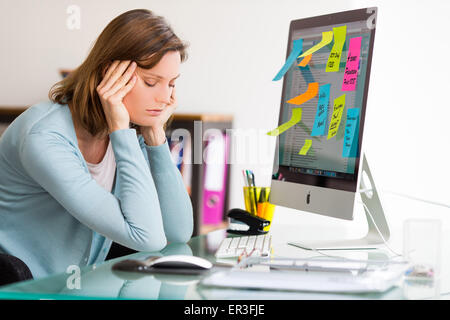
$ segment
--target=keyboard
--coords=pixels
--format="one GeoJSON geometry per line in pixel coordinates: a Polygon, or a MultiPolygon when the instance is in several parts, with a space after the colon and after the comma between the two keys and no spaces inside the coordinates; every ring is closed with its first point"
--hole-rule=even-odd
{"type": "Polygon", "coordinates": [[[262,235],[256,235],[235,237],[231,237],[223,239],[218,249],[214,255],[218,258],[224,258],[239,257],[245,250],[248,255],[252,252],[252,256],[259,256],[264,257],[270,255],[271,245],[271,234],[264,234],[262,235]]]}

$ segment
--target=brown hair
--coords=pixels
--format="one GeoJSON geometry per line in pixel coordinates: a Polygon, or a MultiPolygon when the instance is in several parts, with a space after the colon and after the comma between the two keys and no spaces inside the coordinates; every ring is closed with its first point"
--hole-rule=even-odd
{"type": "MultiPolygon", "coordinates": [[[[174,33],[163,17],[157,16],[151,11],[144,9],[136,9],[124,13],[113,19],[102,32],[97,39],[88,56],[82,64],[61,81],[53,85],[48,96],[52,102],[63,104],[70,104],[74,122],[78,123],[92,135],[104,134],[108,132],[108,128],[102,105],[96,89],[100,82],[107,67],[115,60],[134,60],[140,68],[149,69],[155,66],[168,51],[179,51],[182,63],[187,57],[186,49],[188,45],[181,41],[174,33]]],[[[164,129],[171,123],[173,115],[165,125],[164,129]]]]}

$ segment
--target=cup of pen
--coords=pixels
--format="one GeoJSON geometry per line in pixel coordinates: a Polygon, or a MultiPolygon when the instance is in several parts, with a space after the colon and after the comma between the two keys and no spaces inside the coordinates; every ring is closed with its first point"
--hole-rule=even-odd
{"type": "Polygon", "coordinates": [[[271,226],[275,207],[276,206],[268,201],[270,193],[270,187],[262,187],[244,186],[244,195],[245,209],[251,214],[267,220],[271,222],[269,225],[264,228],[264,231],[269,231],[271,226]]]}

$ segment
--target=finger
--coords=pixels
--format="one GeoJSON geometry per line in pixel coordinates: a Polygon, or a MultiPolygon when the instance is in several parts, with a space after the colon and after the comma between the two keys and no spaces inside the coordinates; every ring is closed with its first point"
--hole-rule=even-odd
{"type": "Polygon", "coordinates": [[[105,75],[103,76],[102,80],[97,87],[102,88],[107,81],[108,80],[115,69],[120,62],[119,60],[115,60],[108,68],[105,75]]]}
{"type": "Polygon", "coordinates": [[[111,75],[107,80],[107,81],[103,87],[103,89],[105,92],[109,90],[120,77],[124,72],[130,63],[132,61],[128,60],[127,61],[123,61],[119,63],[119,64],[115,69],[111,75]]]}
{"type": "Polygon", "coordinates": [[[114,94],[127,84],[135,72],[136,66],[136,62],[132,62],[128,67],[126,71],[116,82],[113,86],[113,87],[109,89],[106,95],[110,96],[114,94]]]}
{"type": "Polygon", "coordinates": [[[114,94],[119,99],[123,99],[131,90],[134,86],[136,82],[137,78],[137,75],[133,75],[129,82],[114,94]]]}

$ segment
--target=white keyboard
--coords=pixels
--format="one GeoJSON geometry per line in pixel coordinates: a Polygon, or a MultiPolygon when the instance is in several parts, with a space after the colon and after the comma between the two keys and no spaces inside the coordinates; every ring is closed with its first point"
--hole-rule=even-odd
{"type": "Polygon", "coordinates": [[[222,258],[239,257],[245,250],[248,255],[253,251],[252,256],[269,256],[271,248],[271,234],[264,234],[262,235],[256,235],[236,237],[231,237],[223,239],[218,249],[214,255],[218,258],[222,258]]]}

